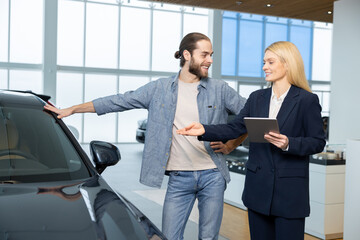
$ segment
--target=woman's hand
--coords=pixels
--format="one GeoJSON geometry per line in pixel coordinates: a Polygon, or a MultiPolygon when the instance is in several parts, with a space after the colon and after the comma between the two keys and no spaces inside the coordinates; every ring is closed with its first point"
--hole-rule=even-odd
{"type": "Polygon", "coordinates": [[[269,133],[264,135],[264,138],[271,143],[277,147],[283,150],[286,150],[288,147],[289,141],[287,137],[287,136],[278,133],[270,132],[269,133]]]}
{"type": "Polygon", "coordinates": [[[193,123],[189,125],[182,129],[180,129],[176,131],[178,134],[189,136],[200,136],[204,134],[205,133],[205,129],[204,129],[203,125],[197,122],[193,122],[193,123]]]}

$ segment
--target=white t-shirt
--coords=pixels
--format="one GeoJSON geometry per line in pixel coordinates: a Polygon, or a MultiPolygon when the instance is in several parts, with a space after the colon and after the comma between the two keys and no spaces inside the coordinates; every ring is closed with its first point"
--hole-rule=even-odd
{"type": "Polygon", "coordinates": [[[178,83],[178,95],[176,111],[172,130],[173,132],[172,144],[166,170],[173,170],[192,171],[216,168],[215,164],[206,150],[203,142],[198,140],[196,136],[185,136],[176,133],[176,130],[183,128],[193,122],[199,122],[199,115],[197,102],[198,86],[200,82],[190,83],[186,83],[179,80],[178,83]]]}

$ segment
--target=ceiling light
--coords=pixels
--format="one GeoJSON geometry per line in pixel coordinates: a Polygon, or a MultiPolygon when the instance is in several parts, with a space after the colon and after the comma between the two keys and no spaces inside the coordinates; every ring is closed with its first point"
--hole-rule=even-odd
{"type": "Polygon", "coordinates": [[[328,11],[327,14],[331,15],[332,13],[332,11],[328,11]]]}
{"type": "Polygon", "coordinates": [[[266,3],[266,7],[273,7],[273,4],[268,3],[267,5],[266,3]]]}
{"type": "Polygon", "coordinates": [[[241,5],[243,3],[240,1],[236,1],[237,6],[238,5],[241,5]]]}

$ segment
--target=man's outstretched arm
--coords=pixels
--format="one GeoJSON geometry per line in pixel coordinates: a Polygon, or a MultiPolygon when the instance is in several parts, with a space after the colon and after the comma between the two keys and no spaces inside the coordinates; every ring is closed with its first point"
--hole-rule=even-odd
{"type": "Polygon", "coordinates": [[[96,111],[92,102],[87,102],[82,104],[72,106],[68,108],[63,109],[59,109],[53,106],[49,105],[48,104],[44,106],[44,109],[51,111],[57,114],[59,119],[70,116],[71,115],[75,113],[93,113],[96,111]]]}

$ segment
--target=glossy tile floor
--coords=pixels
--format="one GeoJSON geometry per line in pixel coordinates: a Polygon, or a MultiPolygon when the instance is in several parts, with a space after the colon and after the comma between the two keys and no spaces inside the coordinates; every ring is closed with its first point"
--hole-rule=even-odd
{"type": "MultiPolygon", "coordinates": [[[[167,180],[166,175],[161,188],[159,189],[148,187],[139,183],[140,170],[141,166],[141,160],[143,148],[143,144],[139,144],[121,144],[117,145],[120,151],[122,158],[117,165],[107,168],[102,175],[113,188],[133,203],[161,230],[162,206],[166,190],[167,180]]],[[[228,239],[235,240],[246,240],[250,239],[249,234],[247,216],[247,212],[227,204],[225,204],[224,213],[219,239],[224,240],[228,239]]],[[[184,240],[196,240],[198,235],[198,215],[196,206],[196,202],[194,208],[187,223],[184,235],[184,240]]],[[[304,240],[316,240],[317,238],[310,236],[306,234],[304,240]]],[[[88,144],[84,144],[83,147],[88,154],[90,153],[88,144]]]]}

